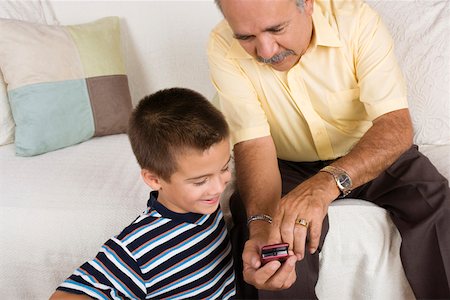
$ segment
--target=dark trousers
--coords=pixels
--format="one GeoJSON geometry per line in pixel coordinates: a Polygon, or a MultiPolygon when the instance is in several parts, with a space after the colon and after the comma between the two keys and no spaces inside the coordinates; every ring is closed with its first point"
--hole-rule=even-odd
{"type": "MultiPolygon", "coordinates": [[[[413,146],[382,174],[370,182],[356,189],[346,197],[363,199],[374,203],[384,208],[388,211],[402,238],[400,255],[407,278],[417,299],[450,299],[450,190],[446,178],[441,175],[426,157],[419,152],[417,146],[413,146]]],[[[246,213],[237,191],[230,199],[230,208],[232,213],[234,225],[231,231],[231,236],[236,270],[237,288],[237,299],[316,299],[315,288],[318,279],[319,263],[319,254],[329,228],[328,217],[324,220],[320,245],[317,252],[312,255],[305,251],[305,256],[303,260],[297,263],[297,281],[291,288],[277,292],[258,290],[243,281],[242,270],[242,253],[244,244],[248,237],[248,230],[246,226],[246,213]]],[[[320,169],[333,161],[326,161],[302,163],[279,160],[279,164],[282,180],[282,195],[286,194],[300,183],[317,173],[320,169]]]]}

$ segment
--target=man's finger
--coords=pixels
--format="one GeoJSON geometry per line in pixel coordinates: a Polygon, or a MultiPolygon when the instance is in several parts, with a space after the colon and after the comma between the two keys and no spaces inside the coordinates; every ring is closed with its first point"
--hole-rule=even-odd
{"type": "Polygon", "coordinates": [[[284,242],[289,244],[289,249],[292,250],[294,249],[295,232],[294,234],[295,226],[296,214],[285,214],[283,218],[282,222],[280,226],[281,240],[284,242]]]}
{"type": "Polygon", "coordinates": [[[313,254],[317,249],[319,245],[322,227],[322,223],[320,222],[311,222],[310,226],[309,227],[309,236],[308,249],[311,254],[313,254]]]}
{"type": "Polygon", "coordinates": [[[296,224],[294,228],[294,238],[295,236],[294,243],[294,252],[296,255],[298,260],[299,260],[303,259],[305,250],[305,246],[307,234],[307,231],[308,227],[302,225],[296,224]]]}

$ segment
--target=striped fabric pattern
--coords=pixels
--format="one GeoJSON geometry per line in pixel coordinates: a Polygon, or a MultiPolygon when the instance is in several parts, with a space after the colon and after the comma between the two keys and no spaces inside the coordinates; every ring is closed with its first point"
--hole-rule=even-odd
{"type": "Polygon", "coordinates": [[[8,19],[0,19],[0,65],[7,87],[9,102],[16,127],[15,132],[16,154],[22,156],[33,156],[76,144],[97,136],[101,136],[126,132],[128,118],[132,108],[127,76],[122,56],[120,33],[120,19],[116,17],[106,17],[90,23],[64,26],[38,24],[8,19]]]}
{"type": "Polygon", "coordinates": [[[119,235],[108,240],[94,259],[85,263],[57,288],[62,291],[85,294],[97,299],[230,299],[235,295],[233,263],[230,244],[226,227],[220,207],[215,213],[208,215],[201,215],[192,213],[184,214],[178,214],[168,210],[155,200],[156,193],[152,193],[149,208],[131,224],[122,231],[119,235]]]}

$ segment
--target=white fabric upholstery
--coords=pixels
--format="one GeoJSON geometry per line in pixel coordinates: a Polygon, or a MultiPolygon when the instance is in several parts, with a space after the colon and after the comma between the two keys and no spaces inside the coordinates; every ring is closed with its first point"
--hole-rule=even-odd
{"type": "Polygon", "coordinates": [[[401,237],[388,215],[387,211],[371,203],[353,199],[337,200],[329,209],[329,223],[330,227],[320,257],[319,278],[316,288],[316,292],[319,299],[407,299],[413,299],[414,295],[407,280],[400,260],[399,251],[401,237]]]}
{"type": "Polygon", "coordinates": [[[122,134],[93,139],[84,143],[60,150],[30,158],[16,157],[13,144],[0,147],[0,168],[1,172],[0,189],[1,196],[0,225],[0,289],[3,299],[47,299],[59,283],[84,261],[96,254],[102,244],[111,236],[118,233],[145,209],[150,189],[140,178],[140,169],[133,155],[126,135],[122,134]]]}
{"type": "Polygon", "coordinates": [[[448,38],[450,34],[450,1],[444,0],[423,0],[393,1],[380,0],[367,2],[379,12],[390,31],[395,41],[395,51],[407,83],[408,89],[408,96],[415,132],[414,140],[416,144],[423,145],[450,144],[450,43],[448,38]]]}
{"type": "Polygon", "coordinates": [[[58,22],[54,14],[53,10],[49,4],[48,0],[2,0],[0,3],[0,18],[8,18],[40,23],[47,24],[57,24],[58,22]]]}

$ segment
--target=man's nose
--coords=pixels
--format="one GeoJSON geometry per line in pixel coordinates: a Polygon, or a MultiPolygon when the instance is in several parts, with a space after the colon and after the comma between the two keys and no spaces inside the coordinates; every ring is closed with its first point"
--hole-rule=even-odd
{"type": "Polygon", "coordinates": [[[267,35],[263,35],[257,39],[256,51],[258,56],[264,59],[269,59],[273,57],[278,51],[278,45],[277,43],[271,36],[267,35]]]}

